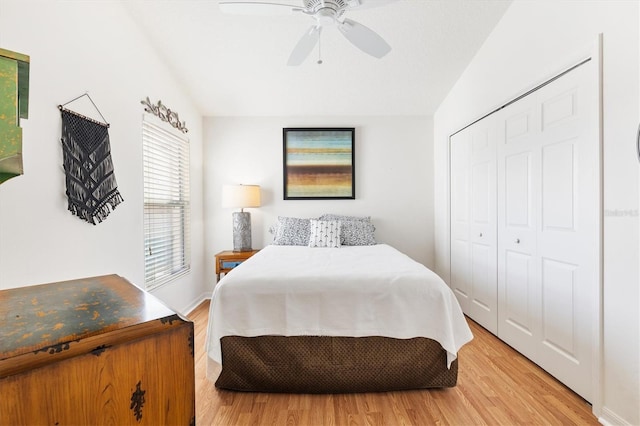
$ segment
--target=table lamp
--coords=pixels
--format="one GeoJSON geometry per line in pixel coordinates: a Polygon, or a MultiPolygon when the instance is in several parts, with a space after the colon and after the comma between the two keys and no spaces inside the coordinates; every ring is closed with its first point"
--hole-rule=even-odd
{"type": "Polygon", "coordinates": [[[222,206],[225,208],[240,208],[240,212],[233,212],[233,252],[252,251],[251,234],[251,220],[249,212],[244,212],[243,208],[249,208],[260,207],[260,186],[256,185],[224,185],[222,192],[222,206]]]}

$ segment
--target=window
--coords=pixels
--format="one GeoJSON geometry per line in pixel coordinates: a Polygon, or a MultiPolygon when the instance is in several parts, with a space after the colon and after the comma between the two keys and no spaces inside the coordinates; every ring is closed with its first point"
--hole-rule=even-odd
{"type": "Polygon", "coordinates": [[[147,289],[154,289],[190,271],[190,216],[189,185],[189,145],[188,140],[175,135],[143,119],[144,210],[145,285],[147,289]]]}

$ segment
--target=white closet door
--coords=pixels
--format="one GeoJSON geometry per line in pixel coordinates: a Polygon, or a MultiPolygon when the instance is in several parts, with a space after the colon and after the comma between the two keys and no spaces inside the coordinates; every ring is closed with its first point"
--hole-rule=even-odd
{"type": "Polygon", "coordinates": [[[592,397],[592,385],[593,320],[597,314],[597,298],[599,275],[599,157],[597,101],[597,84],[591,81],[593,63],[588,63],[541,90],[539,96],[541,111],[541,185],[540,226],[538,230],[542,302],[540,363],[552,374],[588,400],[592,397]]]}
{"type": "Polygon", "coordinates": [[[537,140],[540,132],[539,125],[539,112],[535,105],[535,97],[530,95],[496,114],[498,119],[500,132],[498,144],[498,300],[498,336],[519,351],[529,356],[535,353],[537,346],[536,339],[539,334],[539,312],[540,308],[539,271],[537,267],[537,240],[536,235],[539,192],[539,152],[537,140]]]}
{"type": "Polygon", "coordinates": [[[469,206],[470,191],[469,186],[469,166],[470,162],[469,133],[462,131],[452,136],[450,142],[450,189],[451,226],[450,249],[451,269],[450,285],[463,311],[467,314],[471,296],[470,273],[470,253],[469,230],[470,215],[469,206]]]}
{"type": "Polygon", "coordinates": [[[498,149],[498,287],[499,309],[498,336],[526,355],[586,399],[590,401],[593,386],[592,381],[593,319],[596,314],[599,254],[599,210],[597,106],[597,85],[593,78],[593,62],[588,62],[504,109],[500,120],[503,130],[498,149]]]}
{"type": "Polygon", "coordinates": [[[459,301],[465,314],[493,333],[497,333],[497,293],[496,220],[496,177],[495,132],[492,119],[487,119],[454,135],[451,139],[451,218],[451,286],[459,301]]]}
{"type": "Polygon", "coordinates": [[[497,272],[496,199],[496,157],[495,153],[496,137],[496,130],[494,124],[494,117],[488,117],[470,128],[470,186],[471,190],[470,217],[470,278],[472,291],[468,313],[470,317],[493,333],[497,333],[497,272]]]}

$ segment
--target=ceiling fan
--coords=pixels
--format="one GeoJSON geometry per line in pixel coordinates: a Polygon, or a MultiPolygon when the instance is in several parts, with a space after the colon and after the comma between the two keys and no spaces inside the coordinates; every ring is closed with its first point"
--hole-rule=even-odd
{"type": "MultiPolygon", "coordinates": [[[[335,27],[355,46],[364,52],[377,58],[381,58],[391,51],[391,46],[378,34],[364,25],[350,19],[343,17],[348,10],[355,9],[362,9],[380,6],[396,0],[302,0],[303,6],[255,1],[231,0],[219,0],[219,6],[222,12],[230,14],[261,15],[302,14],[315,18],[315,22],[303,35],[294,48],[288,60],[287,65],[292,66],[300,65],[308,56],[319,41],[323,27],[335,27]]],[[[317,63],[323,63],[320,59],[317,63]]]]}

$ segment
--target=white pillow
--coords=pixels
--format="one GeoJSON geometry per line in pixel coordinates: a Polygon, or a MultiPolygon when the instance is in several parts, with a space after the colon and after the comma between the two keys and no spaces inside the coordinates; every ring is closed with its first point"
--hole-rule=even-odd
{"type": "Polygon", "coordinates": [[[340,232],[341,224],[338,220],[326,221],[311,219],[310,222],[310,232],[309,247],[319,247],[340,248],[340,232]]]}

